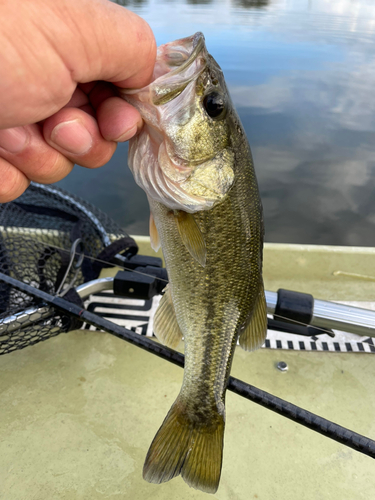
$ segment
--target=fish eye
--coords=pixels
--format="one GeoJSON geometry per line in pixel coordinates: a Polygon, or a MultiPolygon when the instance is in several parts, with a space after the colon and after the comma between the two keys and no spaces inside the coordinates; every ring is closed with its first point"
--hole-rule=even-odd
{"type": "Polygon", "coordinates": [[[220,94],[216,92],[213,92],[207,95],[206,95],[203,101],[203,105],[207,113],[211,118],[215,119],[219,119],[224,118],[226,110],[225,102],[224,97],[220,94]]]}

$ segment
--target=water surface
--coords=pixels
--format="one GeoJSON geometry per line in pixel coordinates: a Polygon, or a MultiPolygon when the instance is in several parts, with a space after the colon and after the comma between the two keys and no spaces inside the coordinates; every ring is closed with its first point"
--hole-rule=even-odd
{"type": "MultiPolygon", "coordinates": [[[[208,49],[223,69],[227,83],[251,144],[264,209],[267,241],[297,243],[375,246],[375,3],[369,0],[198,0],[120,0],[122,4],[145,18],[153,28],[158,45],[201,31],[205,34],[208,49]]],[[[91,171],[76,166],[74,172],[58,185],[87,199],[106,212],[132,234],[148,234],[148,207],[145,195],[135,184],[127,167],[127,145],[120,145],[113,159],[103,168],[91,171]]]]}

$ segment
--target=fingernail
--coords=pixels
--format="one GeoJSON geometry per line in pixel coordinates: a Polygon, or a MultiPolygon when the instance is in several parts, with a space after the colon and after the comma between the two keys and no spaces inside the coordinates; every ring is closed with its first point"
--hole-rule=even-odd
{"type": "Polygon", "coordinates": [[[124,142],[132,138],[137,132],[137,125],[135,126],[120,136],[120,137],[116,139],[116,142],[124,142]]]}
{"type": "Polygon", "coordinates": [[[81,155],[86,153],[91,149],[93,141],[92,137],[88,130],[84,127],[82,123],[77,120],[71,120],[59,124],[52,130],[51,137],[51,141],[59,147],[63,149],[67,152],[76,155],[81,155]]]}
{"type": "Polygon", "coordinates": [[[12,128],[0,130],[0,147],[7,151],[11,153],[20,153],[24,148],[26,144],[27,140],[27,134],[24,127],[15,127],[17,128],[12,128]]]}

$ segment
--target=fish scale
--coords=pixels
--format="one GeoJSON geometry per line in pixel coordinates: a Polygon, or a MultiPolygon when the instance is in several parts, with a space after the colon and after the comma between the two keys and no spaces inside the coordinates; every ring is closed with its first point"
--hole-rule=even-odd
{"type": "Polygon", "coordinates": [[[197,34],[191,37],[159,47],[155,73],[159,77],[146,88],[126,94],[125,98],[141,112],[145,125],[141,133],[130,142],[129,165],[138,183],[147,193],[152,215],[150,229],[154,247],[161,243],[169,278],[169,284],[154,319],[154,332],[161,342],[173,348],[184,337],[185,357],[184,377],[180,392],[151,444],[144,466],[144,479],[160,484],[180,474],[190,486],[212,493],[217,490],[221,472],[225,418],[225,393],[237,340],[248,351],[263,345],[266,333],[266,309],[262,277],[263,220],[261,203],[250,149],[241,124],[230,99],[221,70],[206,50],[203,35],[197,34]],[[174,63],[168,72],[168,61],[178,61],[173,55],[176,48],[183,56],[180,70],[174,63]],[[163,95],[155,101],[154,95],[163,95]]]}
{"type": "MultiPolygon", "coordinates": [[[[174,220],[163,205],[151,202],[151,208],[154,215],[160,238],[163,243],[163,251],[170,280],[172,297],[179,325],[184,333],[186,358],[183,387],[181,392],[195,392],[199,400],[203,400],[203,394],[199,394],[199,381],[204,380],[204,366],[214,366],[214,377],[209,381],[214,385],[220,380],[220,395],[222,399],[230,369],[234,347],[238,334],[238,325],[243,324],[251,312],[251,304],[254,305],[258,287],[251,284],[258,284],[261,273],[259,254],[261,250],[261,208],[259,203],[255,213],[248,195],[249,187],[254,180],[250,158],[247,158],[247,174],[240,175],[225,200],[210,211],[197,213],[194,217],[205,238],[207,251],[207,260],[204,268],[193,259],[182,243],[174,220]]],[[[246,144],[236,144],[235,150],[246,148],[246,144]]],[[[244,168],[243,162],[238,157],[238,163],[244,168]]]]}

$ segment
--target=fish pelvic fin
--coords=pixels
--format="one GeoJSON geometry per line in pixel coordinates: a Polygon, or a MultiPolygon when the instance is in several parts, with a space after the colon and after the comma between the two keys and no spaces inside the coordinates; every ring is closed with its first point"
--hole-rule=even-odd
{"type": "Polygon", "coordinates": [[[224,427],[224,417],[217,412],[217,417],[212,425],[205,425],[191,418],[184,412],[178,398],[172,406],[163,423],[156,435],[147,454],[143,470],[143,478],[150,483],[164,483],[181,474],[184,480],[189,486],[207,493],[216,493],[220,479],[222,462],[224,427]]]}
{"type": "Polygon", "coordinates": [[[183,335],[178,324],[173,304],[169,285],[167,285],[164,295],[161,299],[154,318],[153,329],[156,336],[161,343],[175,350],[182,339],[183,335]]]}
{"type": "Polygon", "coordinates": [[[175,218],[180,236],[181,236],[182,241],[192,257],[204,268],[206,264],[206,246],[205,241],[200,229],[195,220],[193,215],[180,210],[175,212],[175,218]]]}
{"type": "Polygon", "coordinates": [[[263,281],[261,280],[258,297],[249,323],[244,330],[240,333],[239,342],[240,345],[244,350],[251,351],[258,349],[264,344],[267,333],[267,309],[263,281]]]}
{"type": "Polygon", "coordinates": [[[150,238],[151,248],[156,252],[159,250],[161,245],[159,235],[156,227],[154,218],[152,212],[150,212],[149,228],[150,238]]]}

